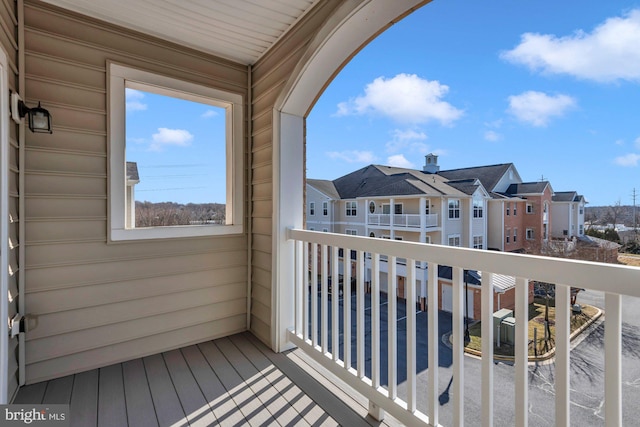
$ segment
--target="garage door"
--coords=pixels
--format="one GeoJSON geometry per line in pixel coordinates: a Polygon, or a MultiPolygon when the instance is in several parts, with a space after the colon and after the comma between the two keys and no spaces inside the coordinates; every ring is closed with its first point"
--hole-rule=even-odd
{"type": "MultiPolygon", "coordinates": [[[[442,287],[442,305],[441,310],[448,312],[452,312],[453,308],[452,305],[453,298],[451,285],[443,284],[442,287]]],[[[473,288],[468,290],[467,298],[469,318],[473,318],[474,308],[474,292],[473,288]]],[[[464,302],[463,303],[463,310],[465,309],[464,302]]]]}

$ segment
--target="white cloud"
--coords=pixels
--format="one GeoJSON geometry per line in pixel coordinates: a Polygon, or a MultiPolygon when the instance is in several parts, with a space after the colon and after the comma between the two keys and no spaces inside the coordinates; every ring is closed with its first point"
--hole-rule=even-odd
{"type": "Polygon", "coordinates": [[[502,53],[500,57],[513,63],[522,64],[533,70],[549,74],[567,74],[578,78],[604,82],[623,80],[640,82],[640,9],[634,9],[622,17],[611,17],[598,26],[590,33],[578,31],[571,35],[560,37],[548,34],[526,33],[521,36],[521,42],[514,49],[502,53]]]}
{"type": "Polygon", "coordinates": [[[152,151],[159,151],[163,149],[167,146],[189,146],[194,137],[188,130],[178,129],[158,128],[158,132],[152,135],[152,142],[149,147],[152,151]]]}
{"type": "Polygon", "coordinates": [[[485,140],[494,142],[502,139],[502,135],[492,130],[490,130],[485,132],[484,137],[485,140]]]}
{"type": "Polygon", "coordinates": [[[208,110],[201,114],[201,118],[209,118],[214,117],[218,115],[218,112],[214,110],[208,110]]]}
{"type": "Polygon", "coordinates": [[[399,74],[392,78],[379,77],[365,87],[365,94],[345,102],[338,104],[337,116],[370,114],[386,116],[397,122],[404,123],[423,123],[434,120],[444,125],[450,124],[461,116],[464,112],[441,100],[449,90],[448,86],[441,84],[437,81],[431,81],[421,78],[414,74],[399,74]]]}
{"type": "Polygon", "coordinates": [[[387,159],[387,165],[396,167],[405,168],[415,168],[415,165],[406,159],[403,154],[398,154],[390,156],[387,159]]]}
{"type": "Polygon", "coordinates": [[[640,150],[640,137],[639,137],[635,139],[634,143],[636,147],[636,148],[640,150]]]}
{"type": "Polygon", "coordinates": [[[391,153],[395,153],[404,149],[409,148],[415,152],[427,154],[428,146],[420,141],[427,140],[427,135],[423,132],[411,129],[405,130],[396,129],[391,132],[392,140],[388,141],[385,145],[387,152],[391,153]]]}
{"type": "Polygon", "coordinates": [[[336,160],[340,160],[344,161],[348,163],[363,163],[368,164],[373,163],[376,159],[375,155],[371,151],[345,150],[347,151],[335,152],[327,152],[326,155],[332,159],[336,160]]]}
{"type": "Polygon", "coordinates": [[[507,111],[519,120],[530,124],[537,127],[546,126],[551,118],[561,116],[568,110],[576,105],[575,99],[569,96],[560,94],[551,96],[541,92],[533,91],[528,91],[518,95],[509,96],[509,107],[507,111]]]}
{"type": "Polygon", "coordinates": [[[144,97],[144,93],[134,89],[127,88],[125,91],[126,105],[126,109],[128,112],[135,111],[142,111],[147,109],[147,104],[143,103],[142,101],[144,97]]]}
{"type": "Polygon", "coordinates": [[[638,161],[640,161],[640,154],[630,153],[628,155],[616,157],[614,161],[617,164],[621,166],[628,167],[634,167],[638,165],[638,161]]]}

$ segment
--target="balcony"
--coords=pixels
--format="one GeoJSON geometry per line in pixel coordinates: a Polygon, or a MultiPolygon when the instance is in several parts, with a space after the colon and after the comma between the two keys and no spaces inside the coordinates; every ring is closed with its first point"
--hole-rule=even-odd
{"type": "MultiPolygon", "coordinates": [[[[368,214],[367,219],[367,224],[371,226],[390,227],[392,223],[395,228],[412,228],[417,229],[421,228],[421,214],[397,214],[393,215],[387,214],[368,214]]],[[[438,227],[438,214],[428,214],[423,217],[425,218],[424,227],[438,227]]]]}
{"type": "MultiPolygon", "coordinates": [[[[397,241],[290,229],[287,236],[295,247],[295,326],[289,330],[289,338],[298,348],[368,399],[370,415],[381,418],[386,412],[406,425],[461,425],[466,421],[472,424],[480,419],[483,426],[536,424],[534,408],[540,405],[545,408],[543,416],[550,417],[549,425],[569,426],[578,406],[572,398],[580,399],[580,393],[573,386],[578,379],[570,363],[570,287],[574,286],[603,293],[603,307],[606,313],[603,331],[604,339],[598,357],[602,358],[603,373],[600,390],[592,382],[587,392],[596,397],[592,407],[585,407],[589,414],[578,413],[576,418],[590,425],[604,418],[606,425],[623,425],[622,386],[622,297],[640,297],[640,269],[633,267],[397,241]],[[535,393],[530,383],[536,381],[541,367],[528,364],[528,322],[521,320],[528,311],[528,279],[556,284],[556,314],[555,361],[543,385],[545,394],[535,393]],[[417,287],[405,286],[406,300],[384,297],[380,292],[380,259],[383,255],[388,257],[389,277],[396,277],[396,259],[406,258],[407,283],[416,283],[415,266],[418,261],[428,264],[428,283],[437,283],[438,265],[453,266],[453,308],[449,325],[438,309],[428,303],[427,313],[416,311],[417,287]],[[516,277],[514,365],[493,364],[493,276],[497,274],[516,277]],[[471,363],[464,355],[464,291],[463,273],[465,269],[482,271],[482,360],[471,363]],[[341,298],[336,287],[329,292],[327,276],[338,275],[339,261],[337,248],[356,251],[355,290],[346,287],[341,298]],[[442,329],[452,330],[450,354],[442,346],[442,329]],[[320,292],[311,291],[307,278],[320,277],[320,292]],[[371,256],[371,281],[365,284],[365,260],[371,256]],[[511,383],[505,388],[505,374],[511,383]],[[321,262],[309,262],[320,257],[321,262]]],[[[438,301],[438,287],[427,285],[427,301],[438,301]]],[[[388,295],[395,295],[397,282],[389,280],[388,295]]],[[[351,269],[345,268],[344,283],[351,283],[351,269]]],[[[632,388],[626,402],[632,402],[638,393],[632,388]]]]}

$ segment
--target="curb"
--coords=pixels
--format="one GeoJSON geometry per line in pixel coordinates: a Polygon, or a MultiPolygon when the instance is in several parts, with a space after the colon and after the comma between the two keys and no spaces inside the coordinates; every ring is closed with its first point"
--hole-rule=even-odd
{"type": "MultiPolygon", "coordinates": [[[[602,309],[592,306],[598,310],[593,317],[570,335],[570,342],[572,341],[585,330],[596,322],[604,313],[602,309]]],[[[553,358],[555,355],[555,345],[551,350],[544,354],[539,356],[528,356],[528,362],[535,363],[546,361],[553,358]]],[[[515,357],[513,356],[494,355],[494,360],[496,361],[515,362],[515,357]]],[[[482,356],[482,352],[474,349],[469,349],[465,347],[464,352],[469,355],[481,358],[482,356]]],[[[452,344],[451,339],[452,333],[450,332],[442,336],[442,342],[446,345],[451,348],[452,344]]]]}

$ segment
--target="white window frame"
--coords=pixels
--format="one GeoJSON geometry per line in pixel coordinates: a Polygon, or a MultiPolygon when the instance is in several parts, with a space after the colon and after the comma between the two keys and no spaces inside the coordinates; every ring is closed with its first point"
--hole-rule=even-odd
{"type": "Polygon", "coordinates": [[[448,219],[453,220],[459,220],[461,215],[460,212],[461,202],[460,204],[460,199],[449,199],[447,204],[448,208],[448,219]],[[455,212],[457,212],[457,216],[455,216],[455,212]],[[453,202],[454,206],[452,208],[452,204],[453,202]]]}
{"type": "Polygon", "coordinates": [[[311,216],[315,216],[315,202],[309,202],[309,215],[311,216]]]}
{"type": "Polygon", "coordinates": [[[345,229],[345,234],[348,235],[357,236],[357,230],[353,229],[345,229]]]}
{"type": "Polygon", "coordinates": [[[243,193],[244,185],[243,178],[244,134],[243,101],[242,95],[178,79],[109,62],[108,66],[109,78],[109,197],[109,237],[111,241],[200,237],[205,236],[236,234],[243,233],[244,207],[243,193]],[[179,98],[215,106],[225,110],[226,130],[225,150],[226,156],[226,225],[194,225],[163,227],[126,228],[125,207],[125,145],[126,105],[125,88],[136,89],[161,95],[179,98]]]}
{"type": "Polygon", "coordinates": [[[346,216],[357,216],[357,202],[355,201],[347,201],[345,207],[346,205],[346,213],[345,211],[346,216]]]}
{"type": "Polygon", "coordinates": [[[322,205],[323,211],[323,216],[328,216],[328,202],[326,201],[324,201],[322,205]]]}
{"type": "Polygon", "coordinates": [[[506,229],[505,236],[505,243],[508,244],[510,243],[511,229],[506,229]]]}
{"type": "Polygon", "coordinates": [[[515,201],[513,204],[513,216],[517,216],[517,204],[515,201]]]}
{"type": "Polygon", "coordinates": [[[532,240],[535,238],[534,231],[532,228],[527,228],[526,231],[526,240],[532,240]]]}
{"type": "Polygon", "coordinates": [[[394,203],[394,215],[401,215],[405,212],[404,211],[403,203],[394,203]],[[398,206],[400,212],[396,212],[398,211],[398,206]]]}
{"type": "Polygon", "coordinates": [[[509,202],[505,203],[506,207],[506,216],[510,216],[510,210],[511,204],[512,203],[509,202]]]}
{"type": "Polygon", "coordinates": [[[374,201],[370,201],[368,205],[369,212],[370,214],[374,214],[376,211],[376,205],[374,201]]]}
{"type": "Polygon", "coordinates": [[[482,219],[484,214],[484,201],[481,199],[474,199],[473,202],[473,217],[477,219],[482,219]]]}
{"type": "Polygon", "coordinates": [[[460,234],[450,234],[452,235],[448,235],[448,246],[456,247],[460,247],[461,245],[461,238],[460,234]],[[457,238],[457,244],[451,244],[452,239],[455,241],[457,238]]]}
{"type": "Polygon", "coordinates": [[[474,236],[473,237],[473,248],[478,249],[484,249],[484,240],[482,235],[476,235],[474,236]]]}
{"type": "Polygon", "coordinates": [[[513,237],[512,235],[513,239],[513,243],[516,243],[517,241],[517,228],[514,228],[513,231],[513,237]]]}
{"type": "Polygon", "coordinates": [[[533,204],[529,203],[527,203],[526,206],[526,213],[529,214],[533,214],[534,212],[533,208],[533,204]]]}

